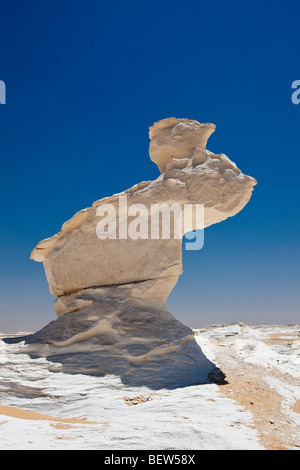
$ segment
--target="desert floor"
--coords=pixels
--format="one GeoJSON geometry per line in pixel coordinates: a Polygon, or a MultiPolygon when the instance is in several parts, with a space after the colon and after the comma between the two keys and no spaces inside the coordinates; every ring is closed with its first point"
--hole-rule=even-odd
{"type": "Polygon", "coordinates": [[[5,344],[1,338],[12,335],[0,334],[0,449],[83,449],[126,450],[152,449],[159,450],[213,449],[217,450],[262,449],[295,450],[300,449],[300,331],[298,325],[272,326],[248,326],[244,324],[214,325],[194,330],[196,340],[209,360],[215,364],[206,383],[172,390],[164,389],[154,391],[146,387],[128,387],[116,376],[95,377],[87,375],[62,373],[57,365],[45,359],[34,359],[22,353],[22,344],[5,344]]]}

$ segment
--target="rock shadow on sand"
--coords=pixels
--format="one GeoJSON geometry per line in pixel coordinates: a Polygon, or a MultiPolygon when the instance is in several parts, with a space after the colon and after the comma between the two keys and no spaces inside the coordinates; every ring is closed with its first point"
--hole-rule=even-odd
{"type": "MultiPolygon", "coordinates": [[[[62,317],[52,322],[44,328],[36,333],[25,336],[2,338],[6,344],[21,343],[19,353],[27,354],[33,359],[44,357],[49,363],[49,371],[54,372],[62,372],[68,374],[78,374],[102,377],[109,375],[117,376],[125,386],[134,387],[147,387],[152,390],[167,389],[172,389],[215,382],[215,377],[222,377],[222,372],[205,355],[195,340],[192,330],[178,322],[169,312],[165,312],[165,316],[160,314],[160,320],[157,326],[159,333],[156,337],[152,335],[155,328],[152,321],[151,328],[145,328],[141,331],[139,336],[128,335],[129,329],[125,327],[126,323],[123,318],[124,337],[115,342],[103,335],[92,337],[84,341],[80,341],[80,333],[85,335],[95,327],[82,320],[79,322],[78,317],[70,315],[68,319],[69,327],[74,319],[73,328],[77,333],[76,342],[68,341],[67,335],[61,335],[66,318],[62,317]],[[173,327],[171,332],[164,328],[163,322],[164,318],[167,322],[171,321],[173,327]]],[[[139,311],[139,320],[142,315],[139,311]]],[[[133,319],[129,321],[132,325],[133,319]]]]}

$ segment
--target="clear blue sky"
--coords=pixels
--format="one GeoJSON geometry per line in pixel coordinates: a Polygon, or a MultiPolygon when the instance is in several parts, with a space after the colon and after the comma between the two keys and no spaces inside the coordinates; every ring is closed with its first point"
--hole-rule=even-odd
{"type": "Polygon", "coordinates": [[[31,331],[40,328],[55,317],[42,264],[29,260],[30,252],[41,239],[51,236],[77,211],[91,205],[95,200],[121,191],[142,180],[152,180],[160,174],[148,156],[148,127],[157,120],[172,116],[189,118],[216,124],[216,131],[209,140],[208,149],[216,153],[225,153],[246,173],[259,180],[250,203],[236,216],[205,230],[205,246],[200,252],[184,252],[184,272],[168,301],[171,312],[184,323],[194,327],[220,322],[244,321],[250,324],[275,323],[293,323],[299,320],[299,243],[300,105],[291,104],[292,82],[300,78],[299,46],[300,42],[300,1],[202,1],[198,0],[110,1],[12,1],[1,4],[0,54],[0,77],[7,85],[7,105],[0,105],[1,206],[0,259],[0,331],[31,331]]]}

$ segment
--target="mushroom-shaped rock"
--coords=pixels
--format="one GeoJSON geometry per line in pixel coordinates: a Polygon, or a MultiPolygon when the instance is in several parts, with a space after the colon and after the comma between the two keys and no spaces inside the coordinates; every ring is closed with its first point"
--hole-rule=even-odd
{"type": "Polygon", "coordinates": [[[144,181],[121,193],[95,202],[91,207],[80,211],[70,220],[63,225],[59,233],[39,243],[32,253],[31,258],[43,262],[51,293],[58,296],[54,304],[58,319],[27,339],[28,347],[35,355],[57,357],[66,370],[99,374],[112,373],[120,375],[123,381],[133,384],[145,384],[154,388],[185,385],[204,380],[211,365],[193,339],[192,330],[176,320],[167,310],[166,301],[182,270],[181,238],[171,231],[169,237],[153,236],[152,220],[160,210],[161,205],[173,206],[202,205],[204,218],[194,220],[189,230],[201,229],[220,222],[242,210],[249,200],[257,180],[242,173],[226,155],[213,153],[206,149],[207,139],[215,129],[214,124],[201,124],[195,120],[171,118],[156,122],[150,129],[150,156],[162,173],[155,181],[144,181]],[[109,211],[116,217],[108,236],[99,237],[99,214],[109,211]],[[134,215],[133,207],[140,209],[138,224],[145,229],[129,237],[130,223],[127,219],[134,215]]]}

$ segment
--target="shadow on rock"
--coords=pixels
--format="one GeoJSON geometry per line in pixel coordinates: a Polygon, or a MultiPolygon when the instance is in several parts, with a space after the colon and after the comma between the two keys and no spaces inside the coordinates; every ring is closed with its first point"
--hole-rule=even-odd
{"type": "MultiPolygon", "coordinates": [[[[122,328],[116,333],[118,341],[110,335],[102,334],[90,336],[94,329],[95,334],[100,331],[99,322],[88,325],[87,319],[69,316],[57,319],[35,334],[20,337],[4,338],[5,343],[21,343],[20,352],[28,354],[32,358],[45,357],[49,362],[49,370],[53,372],[61,372],[71,374],[85,374],[96,376],[114,375],[119,377],[124,385],[136,387],[146,386],[153,390],[158,390],[163,388],[172,389],[199,384],[211,383],[213,378],[218,370],[214,364],[208,360],[195,340],[192,330],[174,319],[168,311],[159,317],[159,329],[154,332],[154,323],[140,329],[134,323],[134,314],[130,318],[131,329],[126,323],[126,319],[122,316],[122,328]],[[67,319],[68,331],[72,327],[74,335],[62,334],[67,319]],[[164,322],[172,323],[172,330],[164,328],[164,322]]],[[[142,315],[139,311],[138,322],[142,315]]]]}

